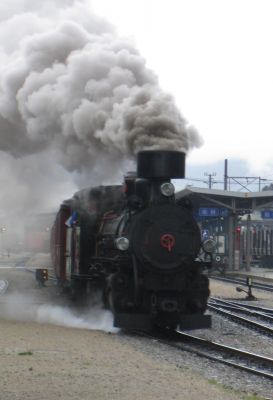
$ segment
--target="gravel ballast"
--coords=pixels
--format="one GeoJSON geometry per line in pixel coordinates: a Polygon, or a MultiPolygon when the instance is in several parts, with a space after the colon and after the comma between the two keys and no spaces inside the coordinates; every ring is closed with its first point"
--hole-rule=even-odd
{"type": "MultiPolygon", "coordinates": [[[[83,399],[189,399],[212,398],[221,400],[246,399],[248,394],[260,396],[256,398],[272,399],[273,387],[271,381],[198,357],[188,352],[182,352],[150,339],[120,332],[108,334],[109,321],[101,327],[105,331],[89,330],[97,325],[85,316],[77,315],[74,320],[70,316],[76,312],[63,305],[63,299],[59,297],[55,286],[49,282],[46,288],[38,289],[32,273],[24,271],[5,270],[0,268],[0,279],[8,279],[10,284],[7,292],[0,297],[0,325],[1,329],[0,342],[0,400],[25,399],[83,399]],[[57,309],[54,305],[46,318],[41,319],[41,309],[52,304],[58,304],[57,309]],[[62,324],[71,321],[70,326],[57,326],[58,321],[62,324]],[[89,329],[76,329],[71,326],[85,326],[89,329]],[[37,323],[37,313],[42,323],[37,323]]],[[[213,314],[213,327],[209,330],[193,331],[196,335],[273,357],[272,339],[260,335],[223,318],[213,314]]],[[[232,285],[212,281],[211,285],[212,295],[227,298],[241,298],[245,296],[237,293],[232,285]]],[[[272,306],[273,294],[260,292],[258,303],[272,306]]]]}

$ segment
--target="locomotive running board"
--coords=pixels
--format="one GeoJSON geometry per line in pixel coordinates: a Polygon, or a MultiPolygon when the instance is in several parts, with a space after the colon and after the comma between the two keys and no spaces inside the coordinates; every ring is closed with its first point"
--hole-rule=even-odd
{"type": "Polygon", "coordinates": [[[181,315],[180,318],[179,329],[182,330],[202,329],[211,328],[212,324],[211,317],[211,315],[205,315],[201,314],[199,315],[181,315]]]}

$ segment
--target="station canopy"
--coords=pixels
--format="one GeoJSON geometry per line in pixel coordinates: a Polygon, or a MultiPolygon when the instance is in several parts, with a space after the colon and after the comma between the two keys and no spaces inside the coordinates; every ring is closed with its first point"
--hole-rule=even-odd
{"type": "Polygon", "coordinates": [[[273,190],[258,192],[239,192],[223,190],[203,188],[189,186],[182,190],[175,193],[177,200],[187,197],[191,200],[194,208],[201,210],[211,208],[209,209],[217,208],[222,211],[224,217],[224,210],[229,210],[229,212],[240,215],[249,214],[256,210],[268,209],[273,211],[273,190]]]}

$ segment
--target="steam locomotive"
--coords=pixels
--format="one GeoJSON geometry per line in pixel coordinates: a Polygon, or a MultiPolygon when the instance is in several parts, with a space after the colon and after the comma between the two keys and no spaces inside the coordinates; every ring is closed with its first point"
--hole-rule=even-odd
{"type": "Polygon", "coordinates": [[[206,272],[211,263],[212,242],[208,240],[202,243],[199,227],[194,219],[190,202],[187,198],[176,201],[171,178],[184,178],[185,154],[178,151],[140,151],[137,156],[137,173],[127,173],[123,186],[101,186],[77,192],[72,199],[63,202],[57,215],[51,234],[51,251],[54,268],[59,284],[69,289],[75,300],[81,300],[90,293],[100,289],[105,307],[114,313],[114,326],[129,329],[150,330],[156,327],[188,329],[211,327],[211,316],[204,315],[209,294],[209,284],[206,272]]]}

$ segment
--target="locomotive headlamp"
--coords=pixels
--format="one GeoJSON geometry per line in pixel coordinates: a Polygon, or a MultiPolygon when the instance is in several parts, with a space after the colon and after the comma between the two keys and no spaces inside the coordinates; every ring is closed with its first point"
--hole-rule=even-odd
{"type": "Polygon", "coordinates": [[[209,239],[205,240],[202,244],[202,246],[205,252],[208,253],[213,253],[216,249],[217,245],[215,240],[211,239],[209,239]]]}
{"type": "Polygon", "coordinates": [[[120,237],[116,239],[115,242],[117,249],[122,250],[120,251],[124,251],[128,250],[129,246],[129,240],[125,237],[120,237]]]}
{"type": "Polygon", "coordinates": [[[173,195],[175,191],[175,188],[173,184],[169,182],[164,182],[166,183],[161,184],[161,188],[160,186],[161,192],[164,196],[169,197],[173,195]]]}

